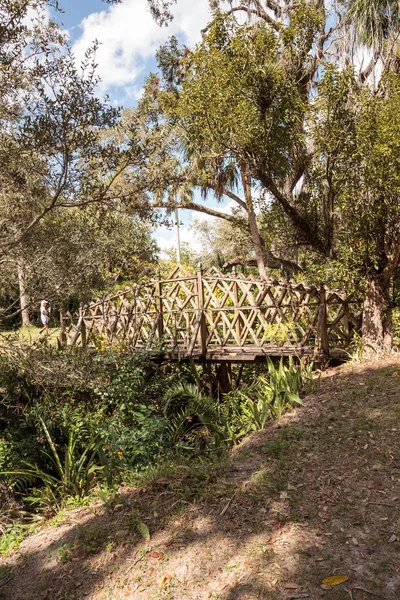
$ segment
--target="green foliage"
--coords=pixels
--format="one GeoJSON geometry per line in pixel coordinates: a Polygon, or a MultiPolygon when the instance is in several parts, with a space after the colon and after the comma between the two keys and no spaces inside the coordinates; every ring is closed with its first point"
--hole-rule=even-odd
{"type": "Polygon", "coordinates": [[[400,342],[400,309],[396,308],[393,312],[393,335],[395,339],[397,344],[400,342]]]}
{"type": "Polygon", "coordinates": [[[331,217],[341,223],[332,240],[337,277],[337,281],[343,281],[344,276],[352,279],[354,287],[365,287],[366,281],[379,276],[387,266],[392,270],[391,254],[398,246],[397,229],[400,217],[398,197],[399,178],[400,90],[400,77],[394,74],[384,74],[379,85],[384,93],[378,95],[368,87],[360,88],[353,69],[341,70],[328,68],[321,83],[319,97],[315,104],[313,134],[320,157],[313,174],[313,198],[316,203],[331,204],[331,217]],[[325,185],[328,168],[329,186],[325,185]]]}
{"type": "Polygon", "coordinates": [[[150,541],[151,538],[149,530],[146,524],[142,522],[139,522],[137,526],[137,528],[142,537],[147,541],[150,541]]]}
{"type": "Polygon", "coordinates": [[[0,565],[0,582],[4,582],[4,580],[8,580],[10,578],[11,574],[11,568],[9,565],[5,564],[6,565],[0,565]]]}
{"type": "Polygon", "coordinates": [[[138,407],[134,415],[136,425],[125,425],[118,414],[109,419],[106,425],[102,425],[95,428],[98,434],[101,445],[99,456],[104,469],[104,474],[110,486],[115,479],[115,475],[119,473],[121,477],[128,476],[130,472],[140,472],[164,456],[170,448],[165,419],[162,415],[158,414],[153,407],[143,405],[138,407]]]}
{"type": "Polygon", "coordinates": [[[291,69],[285,62],[275,34],[269,27],[262,24],[239,26],[233,18],[217,14],[201,44],[182,61],[185,77],[179,97],[173,92],[164,92],[159,99],[165,112],[181,122],[190,144],[197,149],[201,149],[203,162],[210,155],[223,157],[228,154],[233,162],[243,160],[250,156],[264,163],[272,173],[281,176],[288,167],[288,144],[292,144],[303,107],[291,69]]]}
{"type": "Polygon", "coordinates": [[[0,439],[0,470],[13,473],[14,489],[17,494],[28,500],[30,506],[59,506],[70,497],[76,500],[86,494],[99,482],[105,480],[111,485],[132,473],[143,470],[166,453],[169,449],[161,403],[165,385],[186,377],[185,369],[156,365],[149,361],[147,353],[132,355],[110,350],[96,355],[77,349],[59,351],[51,348],[19,346],[0,356],[0,421],[2,428],[0,439]]]}
{"type": "Polygon", "coordinates": [[[380,48],[384,42],[390,35],[399,30],[399,7],[398,2],[391,0],[349,0],[347,10],[347,19],[355,28],[361,42],[370,46],[376,49],[380,48]]]}
{"type": "Polygon", "coordinates": [[[23,460],[22,467],[18,470],[0,472],[13,483],[15,488],[19,490],[24,483],[34,485],[38,479],[45,489],[39,493],[28,498],[34,504],[50,500],[52,505],[59,506],[68,497],[81,497],[87,495],[95,483],[95,475],[104,468],[98,464],[97,458],[100,446],[97,440],[91,440],[83,450],[78,450],[78,437],[76,431],[70,430],[68,444],[64,447],[62,453],[57,449],[44,421],[40,420],[46,439],[50,448],[50,453],[44,450],[42,452],[50,461],[50,469],[45,470],[34,464],[23,460]]]}
{"type": "Polygon", "coordinates": [[[302,365],[296,367],[291,356],[286,366],[281,358],[277,368],[268,356],[267,360],[268,372],[268,378],[261,374],[251,383],[246,385],[243,389],[227,394],[221,407],[221,412],[225,420],[228,439],[235,444],[243,437],[251,431],[257,431],[264,428],[269,421],[281,417],[283,413],[295,404],[303,404],[299,394],[312,379],[312,365],[308,366],[302,365]]]}
{"type": "Polygon", "coordinates": [[[86,554],[96,554],[105,543],[109,536],[108,530],[93,523],[90,523],[86,525],[80,525],[78,529],[77,542],[80,550],[81,550],[86,554]]]}
{"type": "MultiPolygon", "coordinates": [[[[186,384],[178,384],[167,391],[165,398],[164,414],[167,419],[167,433],[172,447],[179,451],[186,450],[194,451],[194,444],[199,443],[199,438],[196,432],[201,428],[205,429],[208,435],[212,437],[215,446],[220,446],[224,438],[223,427],[215,402],[212,398],[204,395],[194,385],[186,384]]],[[[203,443],[206,444],[206,438],[203,438],[203,443]]]]}
{"type": "Polygon", "coordinates": [[[227,442],[236,443],[249,431],[263,428],[267,421],[278,416],[294,402],[300,402],[298,395],[307,378],[305,367],[300,373],[291,360],[287,366],[281,362],[278,368],[268,361],[268,374],[244,374],[243,388],[225,396],[221,403],[202,393],[190,383],[191,375],[184,365],[158,365],[149,359],[148,351],[132,355],[110,349],[93,355],[82,350],[26,349],[19,347],[16,357],[2,355],[2,381],[0,413],[3,429],[0,444],[0,468],[13,483],[14,492],[32,508],[57,507],[81,504],[97,485],[104,486],[112,493],[115,485],[130,481],[151,469],[155,464],[223,452],[227,442]],[[46,376],[43,380],[43,367],[46,367],[46,376]]]}
{"type": "Polygon", "coordinates": [[[7,556],[14,550],[18,548],[18,547],[25,537],[26,527],[17,523],[16,523],[6,525],[5,532],[0,538],[0,556],[7,556]]]}
{"type": "Polygon", "coordinates": [[[59,547],[57,551],[58,559],[63,564],[71,562],[72,558],[72,554],[73,546],[71,543],[66,543],[59,547]]]}

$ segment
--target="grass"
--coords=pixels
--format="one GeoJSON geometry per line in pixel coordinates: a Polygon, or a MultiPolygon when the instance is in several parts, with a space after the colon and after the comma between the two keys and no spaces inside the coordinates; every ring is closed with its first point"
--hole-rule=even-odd
{"type": "Polygon", "coordinates": [[[78,548],[85,554],[93,554],[98,552],[101,547],[105,546],[109,536],[108,530],[106,528],[89,523],[88,525],[79,526],[77,540],[78,548]]]}
{"type": "MultiPolygon", "coordinates": [[[[0,330],[0,336],[10,341],[13,341],[17,343],[26,343],[30,344],[33,343],[39,339],[46,339],[46,336],[44,332],[40,333],[42,329],[36,326],[32,325],[27,327],[23,327],[16,329],[0,330]]],[[[56,345],[58,337],[59,337],[60,329],[54,327],[49,329],[49,333],[48,340],[51,345],[56,345]]]]}
{"type": "Polygon", "coordinates": [[[0,565],[0,582],[1,582],[8,579],[11,575],[11,570],[10,566],[6,564],[7,565],[0,565]]]}

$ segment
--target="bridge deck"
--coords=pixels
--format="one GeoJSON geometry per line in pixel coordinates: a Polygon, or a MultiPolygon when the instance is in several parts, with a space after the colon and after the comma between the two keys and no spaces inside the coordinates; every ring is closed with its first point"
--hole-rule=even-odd
{"type": "MultiPolygon", "coordinates": [[[[267,356],[275,359],[292,356],[298,358],[307,357],[314,358],[315,354],[315,350],[314,346],[297,347],[273,346],[258,348],[253,346],[243,347],[226,346],[224,347],[208,349],[206,354],[202,354],[201,349],[197,348],[190,355],[185,348],[167,350],[159,355],[161,357],[166,360],[177,361],[193,361],[197,363],[228,362],[232,363],[263,362],[267,356]]],[[[348,358],[348,353],[343,349],[330,349],[329,355],[326,358],[341,360],[348,358]]],[[[318,359],[323,358],[323,355],[319,355],[318,359]]]]}

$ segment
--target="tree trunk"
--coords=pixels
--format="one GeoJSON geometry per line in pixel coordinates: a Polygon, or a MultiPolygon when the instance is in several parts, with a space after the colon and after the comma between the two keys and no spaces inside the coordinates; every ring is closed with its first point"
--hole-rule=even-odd
{"type": "Polygon", "coordinates": [[[21,318],[23,327],[31,325],[30,319],[29,312],[29,299],[28,295],[26,291],[26,287],[25,266],[22,260],[17,263],[18,272],[19,292],[20,296],[21,318]]]}
{"type": "Polygon", "coordinates": [[[246,209],[248,217],[248,226],[251,239],[253,246],[259,274],[264,279],[266,279],[265,250],[265,246],[264,241],[259,232],[256,215],[254,210],[254,206],[252,198],[251,183],[249,168],[246,164],[242,164],[241,167],[242,183],[244,191],[244,195],[246,204],[246,209]]]}
{"type": "Polygon", "coordinates": [[[371,357],[392,351],[392,321],[391,314],[388,310],[389,302],[389,285],[384,286],[377,280],[371,280],[364,300],[363,309],[362,332],[362,338],[364,351],[366,355],[371,357]]]}

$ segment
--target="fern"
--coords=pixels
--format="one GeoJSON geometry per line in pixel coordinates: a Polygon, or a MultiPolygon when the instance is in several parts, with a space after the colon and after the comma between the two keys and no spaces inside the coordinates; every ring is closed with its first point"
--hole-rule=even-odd
{"type": "Polygon", "coordinates": [[[164,414],[167,419],[167,429],[169,438],[173,444],[178,444],[183,447],[182,442],[190,437],[191,432],[202,427],[206,429],[213,438],[216,445],[220,445],[225,437],[224,435],[222,421],[219,413],[212,398],[204,395],[200,392],[196,386],[189,384],[178,384],[167,391],[165,398],[164,414]]]}

